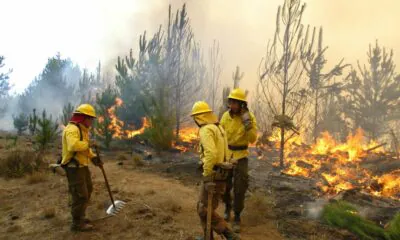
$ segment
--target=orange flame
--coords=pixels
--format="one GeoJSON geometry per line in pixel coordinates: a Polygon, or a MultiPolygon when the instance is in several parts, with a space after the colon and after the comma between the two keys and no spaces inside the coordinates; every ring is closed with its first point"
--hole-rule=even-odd
{"type": "MultiPolygon", "coordinates": [[[[320,178],[324,180],[318,183],[321,190],[328,193],[336,193],[357,187],[374,195],[398,198],[400,197],[400,170],[380,176],[374,176],[368,169],[363,169],[360,165],[362,158],[366,156],[371,148],[379,146],[377,142],[372,141],[365,143],[364,134],[362,130],[358,129],[354,135],[349,134],[345,143],[337,143],[333,137],[327,132],[322,133],[320,138],[317,139],[316,143],[309,148],[302,147],[302,137],[298,136],[292,141],[287,141],[285,156],[286,169],[282,171],[287,174],[296,176],[320,178]],[[382,189],[373,189],[369,186],[374,178],[380,185],[382,189]]],[[[379,153],[384,153],[383,147],[372,150],[372,152],[379,153]]],[[[272,136],[278,143],[280,139],[279,135],[272,136]]]]}

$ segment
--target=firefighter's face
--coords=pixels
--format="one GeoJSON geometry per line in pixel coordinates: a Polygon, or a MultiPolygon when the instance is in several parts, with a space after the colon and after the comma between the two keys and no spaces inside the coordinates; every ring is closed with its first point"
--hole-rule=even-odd
{"type": "Polygon", "coordinates": [[[83,120],[83,125],[84,123],[85,127],[90,128],[92,126],[93,122],[93,118],[89,117],[86,117],[84,121],[83,120]]]}
{"type": "Polygon", "coordinates": [[[241,109],[241,107],[240,102],[232,99],[230,99],[228,103],[229,105],[230,110],[234,113],[239,113],[241,109]]]}

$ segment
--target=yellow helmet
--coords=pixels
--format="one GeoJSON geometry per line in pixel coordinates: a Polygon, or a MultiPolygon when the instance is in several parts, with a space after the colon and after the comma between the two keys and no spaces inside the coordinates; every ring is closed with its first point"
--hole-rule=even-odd
{"type": "Polygon", "coordinates": [[[91,117],[96,118],[96,114],[95,110],[93,106],[89,104],[82,104],[75,110],[74,115],[75,113],[78,114],[83,114],[91,117]]]}
{"type": "Polygon", "coordinates": [[[208,104],[204,101],[198,101],[193,105],[192,110],[191,116],[192,116],[204,113],[212,112],[212,111],[208,104]]]}
{"type": "Polygon", "coordinates": [[[233,99],[245,102],[247,102],[246,98],[246,94],[242,89],[238,88],[235,89],[234,88],[228,97],[228,99],[233,99]]]}

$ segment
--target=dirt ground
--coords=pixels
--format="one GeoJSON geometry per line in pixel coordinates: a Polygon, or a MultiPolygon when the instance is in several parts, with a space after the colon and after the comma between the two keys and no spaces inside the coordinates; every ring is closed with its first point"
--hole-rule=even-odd
{"type": "MultiPolygon", "coordinates": [[[[100,219],[94,222],[96,228],[95,232],[73,234],[68,230],[71,220],[69,212],[66,178],[57,174],[47,173],[45,181],[34,184],[28,183],[26,179],[0,180],[0,239],[155,239],[188,240],[202,233],[196,212],[197,187],[194,180],[187,184],[183,184],[184,179],[180,177],[173,177],[173,173],[162,174],[151,167],[134,168],[128,164],[118,165],[116,161],[107,159],[105,167],[116,199],[124,200],[128,203],[121,213],[114,217],[102,219],[105,215],[105,206],[109,204],[108,197],[100,170],[93,167],[91,168],[94,186],[91,204],[87,211],[88,217],[92,219],[100,219]]],[[[279,234],[273,214],[266,212],[260,214],[260,209],[268,211],[268,203],[264,206],[256,206],[260,204],[256,197],[250,197],[248,201],[248,207],[243,216],[243,230],[242,239],[253,240],[283,239],[279,234]]]]}

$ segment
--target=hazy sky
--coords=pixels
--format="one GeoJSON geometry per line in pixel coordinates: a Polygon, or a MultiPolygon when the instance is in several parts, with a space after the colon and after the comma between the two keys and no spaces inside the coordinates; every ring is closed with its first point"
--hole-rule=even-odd
{"type": "MultiPolygon", "coordinates": [[[[228,82],[236,65],[240,66],[245,73],[244,86],[250,89],[257,81],[257,69],[261,59],[264,55],[267,42],[273,35],[275,26],[276,9],[284,0],[192,0],[186,1],[178,0],[169,1],[159,0],[40,0],[0,0],[0,12],[0,54],[6,57],[6,67],[15,69],[11,77],[16,92],[21,92],[43,68],[48,58],[60,52],[63,57],[69,57],[83,67],[94,69],[99,59],[107,66],[113,66],[115,58],[119,55],[128,53],[130,48],[137,49],[138,36],[145,30],[152,34],[160,24],[165,23],[167,16],[167,4],[172,3],[175,10],[187,1],[189,13],[195,34],[205,48],[209,47],[214,39],[219,39],[223,56],[223,81],[228,82]]],[[[349,63],[356,63],[357,59],[365,61],[368,45],[378,39],[380,44],[394,49],[396,54],[400,48],[400,34],[396,25],[400,22],[400,0],[305,0],[307,6],[304,17],[304,25],[324,26],[324,42],[330,47],[327,53],[328,61],[332,64],[343,58],[349,63]]],[[[395,55],[396,62],[400,62],[400,56],[395,55]]]]}

